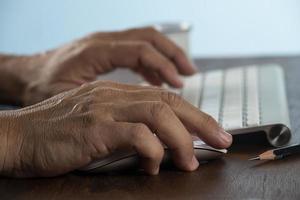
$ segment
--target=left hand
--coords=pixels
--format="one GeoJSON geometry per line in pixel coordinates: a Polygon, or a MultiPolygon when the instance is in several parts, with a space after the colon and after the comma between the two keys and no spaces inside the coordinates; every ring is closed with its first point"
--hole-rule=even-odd
{"type": "Polygon", "coordinates": [[[29,57],[30,69],[30,80],[25,89],[23,101],[25,105],[36,103],[62,92],[75,88],[85,83],[96,80],[97,76],[111,71],[118,67],[123,67],[128,68],[140,74],[149,82],[154,85],[160,85],[165,82],[174,87],[181,87],[182,83],[178,74],[187,75],[191,75],[196,71],[182,50],[170,40],[162,34],[152,28],[142,28],[140,29],[134,29],[118,32],[113,32],[107,33],[101,32],[93,34],[48,52],[29,57]]]}

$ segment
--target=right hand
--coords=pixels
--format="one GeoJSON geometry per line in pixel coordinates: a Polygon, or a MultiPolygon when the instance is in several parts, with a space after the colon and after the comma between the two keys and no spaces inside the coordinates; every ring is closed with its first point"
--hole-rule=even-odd
{"type": "Polygon", "coordinates": [[[140,158],[142,168],[149,174],[157,174],[164,154],[163,143],[171,150],[173,161],[179,169],[187,171],[195,170],[198,166],[198,162],[195,158],[190,132],[196,133],[206,143],[216,148],[227,148],[232,143],[232,136],[222,130],[213,118],[194,107],[178,96],[159,88],[128,85],[109,82],[102,82],[98,81],[85,84],[78,88],[62,93],[42,102],[19,110],[9,111],[1,111],[0,116],[1,123],[0,158],[1,174],[6,176],[25,177],[31,177],[40,176],[45,177],[63,174],[85,166],[95,159],[99,159],[109,155],[114,152],[130,149],[136,151],[140,158]]]}

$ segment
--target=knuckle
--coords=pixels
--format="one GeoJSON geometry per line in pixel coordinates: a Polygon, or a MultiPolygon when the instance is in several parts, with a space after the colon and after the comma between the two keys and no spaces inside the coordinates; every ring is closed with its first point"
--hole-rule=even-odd
{"type": "Polygon", "coordinates": [[[138,123],[134,125],[131,128],[131,133],[134,141],[141,141],[145,139],[145,133],[146,135],[149,131],[149,128],[144,124],[142,123],[138,123]]]}
{"type": "Polygon", "coordinates": [[[155,142],[150,139],[152,133],[148,127],[144,124],[142,123],[140,123],[133,126],[132,125],[131,132],[132,135],[131,135],[133,142],[134,140],[135,145],[140,146],[140,148],[148,148],[146,152],[148,158],[149,158],[152,160],[161,160],[164,154],[164,150],[162,146],[158,143],[160,142],[155,142]],[[142,146],[140,145],[145,143],[145,141],[150,142],[152,141],[151,149],[147,144],[146,146],[142,145],[142,146]]]}
{"type": "Polygon", "coordinates": [[[146,42],[138,42],[137,47],[139,52],[143,54],[149,53],[152,49],[152,47],[150,43],[146,42]]]}
{"type": "Polygon", "coordinates": [[[148,27],[144,27],[143,30],[146,32],[155,33],[159,32],[152,26],[146,26],[148,27]]]}
{"type": "Polygon", "coordinates": [[[176,47],[174,51],[174,57],[180,57],[185,55],[185,54],[182,48],[178,47],[176,47]]]}
{"type": "Polygon", "coordinates": [[[143,31],[147,34],[151,36],[154,36],[160,33],[154,28],[155,27],[150,26],[148,27],[143,28],[143,31]]]}
{"type": "Polygon", "coordinates": [[[217,123],[213,117],[207,114],[204,114],[203,117],[203,121],[202,119],[203,123],[204,124],[209,127],[213,127],[217,126],[217,123]]]}
{"type": "Polygon", "coordinates": [[[155,44],[157,39],[162,36],[162,33],[158,31],[158,30],[153,27],[146,27],[144,30],[146,37],[150,42],[155,44]]]}
{"type": "Polygon", "coordinates": [[[175,67],[166,60],[164,60],[165,64],[163,65],[166,67],[161,67],[160,69],[162,73],[169,74],[175,74],[173,73],[177,74],[177,71],[175,67]]]}
{"type": "Polygon", "coordinates": [[[164,155],[164,150],[162,146],[163,145],[157,144],[155,147],[150,149],[148,157],[152,160],[156,160],[158,161],[162,160],[162,159],[164,155]]]}
{"type": "Polygon", "coordinates": [[[83,103],[90,107],[90,106],[95,104],[97,101],[97,100],[94,94],[88,94],[83,100],[84,102],[83,103]]]}
{"type": "Polygon", "coordinates": [[[152,37],[158,34],[160,34],[160,32],[155,29],[155,28],[151,26],[147,26],[147,27],[138,28],[130,29],[126,31],[127,34],[136,35],[142,35],[148,37],[152,37]]]}
{"type": "Polygon", "coordinates": [[[169,115],[170,113],[170,109],[168,105],[169,104],[167,104],[163,102],[155,102],[157,103],[153,103],[150,109],[151,116],[155,119],[159,119],[160,118],[164,115],[169,115]]]}
{"type": "Polygon", "coordinates": [[[166,91],[162,91],[161,93],[161,97],[163,101],[172,106],[176,107],[180,106],[183,102],[183,98],[176,94],[172,92],[166,91]]]}
{"type": "Polygon", "coordinates": [[[111,153],[113,148],[114,147],[108,146],[110,145],[105,144],[101,137],[99,137],[99,128],[96,127],[98,126],[89,126],[89,127],[87,130],[87,131],[82,132],[82,136],[81,136],[84,142],[85,148],[91,149],[92,153],[97,153],[97,154],[101,153],[103,155],[107,155],[111,153]]]}

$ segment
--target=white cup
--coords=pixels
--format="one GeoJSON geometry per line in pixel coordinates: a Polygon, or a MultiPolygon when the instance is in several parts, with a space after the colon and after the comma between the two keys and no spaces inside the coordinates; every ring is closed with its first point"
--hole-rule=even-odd
{"type": "Polygon", "coordinates": [[[182,23],[163,23],[154,25],[154,28],[164,34],[174,42],[180,47],[181,47],[186,54],[187,55],[189,56],[189,33],[191,29],[191,25],[185,22],[180,22],[182,23]]]}

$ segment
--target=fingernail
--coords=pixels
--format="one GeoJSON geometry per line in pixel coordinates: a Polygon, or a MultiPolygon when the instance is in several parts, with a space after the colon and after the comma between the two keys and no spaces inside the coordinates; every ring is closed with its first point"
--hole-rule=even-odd
{"type": "Polygon", "coordinates": [[[154,169],[152,174],[155,175],[159,174],[160,167],[157,167],[155,170],[154,169]]]}
{"type": "Polygon", "coordinates": [[[197,65],[193,62],[190,64],[194,72],[197,72],[198,70],[198,69],[197,65]]]}
{"type": "Polygon", "coordinates": [[[220,138],[223,140],[221,141],[227,145],[230,145],[232,142],[232,135],[228,133],[222,129],[220,129],[220,133],[219,131],[220,135],[220,138]]]}
{"type": "Polygon", "coordinates": [[[183,82],[179,77],[175,77],[176,86],[181,87],[183,87],[183,82]]]}
{"type": "Polygon", "coordinates": [[[199,163],[196,157],[194,155],[192,159],[192,164],[191,168],[192,170],[196,170],[198,168],[199,164],[199,163]]]}

